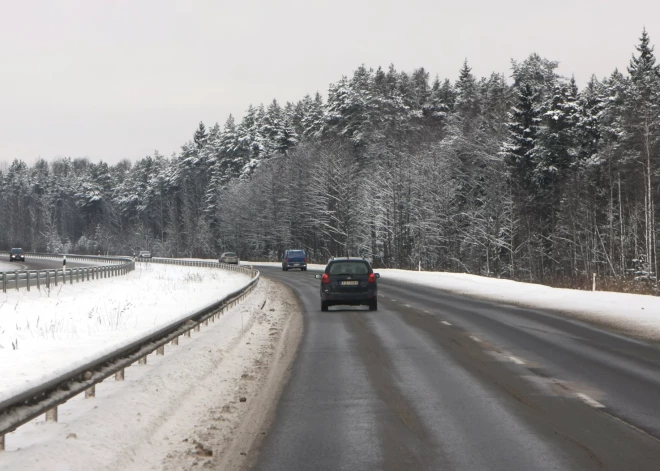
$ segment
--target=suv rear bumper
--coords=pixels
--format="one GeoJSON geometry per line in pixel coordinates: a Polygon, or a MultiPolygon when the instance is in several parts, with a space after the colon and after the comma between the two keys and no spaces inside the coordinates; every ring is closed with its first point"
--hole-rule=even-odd
{"type": "Polygon", "coordinates": [[[283,266],[287,268],[307,268],[307,264],[302,262],[290,262],[288,263],[284,263],[283,266]]]}
{"type": "Polygon", "coordinates": [[[321,297],[322,301],[329,301],[338,304],[359,304],[371,301],[377,298],[377,290],[368,290],[367,292],[357,293],[327,293],[321,290],[321,297]]]}

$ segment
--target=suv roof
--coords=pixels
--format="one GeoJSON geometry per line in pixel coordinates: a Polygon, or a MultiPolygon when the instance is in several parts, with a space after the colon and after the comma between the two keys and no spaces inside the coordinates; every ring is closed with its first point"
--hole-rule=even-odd
{"type": "Polygon", "coordinates": [[[329,262],[336,261],[364,261],[368,263],[367,259],[363,257],[331,257],[329,261],[329,262]]]}

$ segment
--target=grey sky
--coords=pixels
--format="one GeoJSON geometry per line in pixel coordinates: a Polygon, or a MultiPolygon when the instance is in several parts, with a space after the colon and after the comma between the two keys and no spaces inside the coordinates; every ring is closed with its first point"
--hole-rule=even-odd
{"type": "Polygon", "coordinates": [[[660,44],[660,2],[653,0],[610,1],[606,0],[545,1],[521,0],[442,2],[437,0],[379,1],[351,0],[212,1],[126,0],[0,0],[0,162],[20,158],[31,164],[38,158],[83,157],[114,163],[124,158],[134,160],[158,150],[165,156],[177,151],[192,135],[199,121],[223,124],[230,112],[240,118],[249,104],[293,101],[318,90],[325,96],[329,83],[351,73],[362,63],[370,67],[395,65],[396,69],[409,71],[422,65],[434,76],[455,80],[465,57],[478,77],[498,71],[509,75],[510,58],[522,60],[532,52],[560,62],[559,72],[584,84],[592,73],[601,77],[626,67],[645,25],[653,44],[660,44]]]}

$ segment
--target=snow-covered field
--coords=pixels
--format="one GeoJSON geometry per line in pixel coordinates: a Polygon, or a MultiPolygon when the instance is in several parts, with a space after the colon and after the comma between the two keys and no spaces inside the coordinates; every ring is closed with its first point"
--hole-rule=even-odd
{"type": "Polygon", "coordinates": [[[247,275],[218,269],[137,263],[135,271],[126,275],[90,282],[53,286],[49,289],[9,291],[0,295],[0,401],[100,355],[111,351],[163,326],[204,307],[247,284],[250,280],[247,275]]]}
{"type": "MultiPolygon", "coordinates": [[[[617,331],[645,339],[660,341],[660,297],[599,291],[585,291],[554,288],[542,285],[466,274],[439,272],[425,272],[391,269],[376,269],[383,279],[434,287],[438,289],[488,300],[528,307],[547,309],[588,322],[605,326],[617,331]]],[[[254,267],[263,266],[281,267],[280,262],[253,262],[254,267]]],[[[323,270],[326,265],[310,264],[309,269],[323,270]]]]}
{"type": "Polygon", "coordinates": [[[189,338],[180,337],[178,346],[166,346],[165,356],[149,355],[147,365],[135,365],[125,370],[126,381],[118,382],[111,377],[96,386],[96,398],[85,399],[82,394],[59,406],[59,423],[47,423],[40,417],[6,436],[6,451],[0,454],[0,470],[40,471],[46,469],[55,471],[124,470],[242,469],[251,449],[262,436],[260,428],[270,415],[288,375],[287,369],[293,359],[302,331],[302,314],[292,293],[263,279],[249,297],[189,338]]]}

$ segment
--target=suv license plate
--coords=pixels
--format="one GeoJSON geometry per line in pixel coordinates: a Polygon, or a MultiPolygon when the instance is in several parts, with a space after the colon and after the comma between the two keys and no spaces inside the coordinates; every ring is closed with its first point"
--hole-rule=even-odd
{"type": "Polygon", "coordinates": [[[355,280],[356,281],[342,281],[341,284],[343,286],[354,286],[359,285],[359,281],[355,280]]]}

